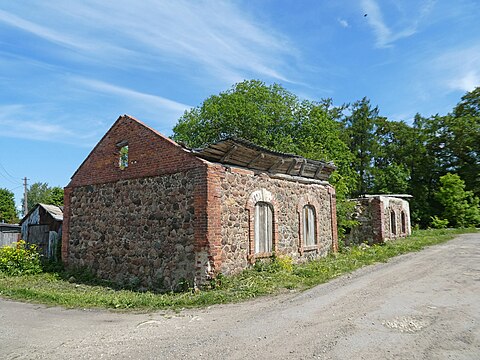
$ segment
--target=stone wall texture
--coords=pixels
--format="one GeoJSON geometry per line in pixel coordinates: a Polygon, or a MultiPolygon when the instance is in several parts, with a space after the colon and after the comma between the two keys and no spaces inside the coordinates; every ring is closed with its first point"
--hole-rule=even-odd
{"type": "Polygon", "coordinates": [[[251,171],[241,169],[227,168],[221,182],[221,231],[222,261],[219,271],[226,274],[237,273],[256,260],[253,249],[253,213],[256,200],[265,201],[271,203],[273,208],[275,227],[276,254],[290,256],[296,263],[325,255],[335,246],[333,234],[337,230],[332,228],[331,197],[328,186],[316,184],[304,184],[293,181],[272,178],[265,174],[255,174],[251,171]],[[317,223],[317,247],[301,250],[301,221],[298,204],[312,204],[315,208],[317,223]],[[254,199],[251,201],[252,193],[254,199]]]}
{"type": "Polygon", "coordinates": [[[159,289],[174,289],[186,281],[192,285],[195,276],[194,225],[195,216],[194,199],[195,178],[190,170],[184,173],[149,178],[122,180],[117,182],[79,187],[73,189],[71,196],[70,237],[67,263],[74,267],[89,267],[99,278],[109,279],[121,285],[159,289]]]}
{"type": "Polygon", "coordinates": [[[370,243],[368,244],[381,243],[387,240],[401,237],[405,237],[411,234],[411,227],[409,203],[405,199],[385,196],[374,196],[370,197],[355,199],[356,205],[353,218],[359,222],[359,225],[354,227],[346,237],[345,241],[347,245],[351,244],[370,243]],[[394,224],[392,227],[392,219],[394,224]]]}

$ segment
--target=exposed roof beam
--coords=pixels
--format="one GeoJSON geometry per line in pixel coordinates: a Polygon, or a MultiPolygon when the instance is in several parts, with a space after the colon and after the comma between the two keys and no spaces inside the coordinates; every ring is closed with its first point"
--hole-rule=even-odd
{"type": "Polygon", "coordinates": [[[278,158],[272,165],[268,170],[270,172],[274,171],[276,169],[285,163],[285,162],[284,158],[278,158]]]}
{"type": "Polygon", "coordinates": [[[237,145],[233,145],[222,157],[220,160],[220,162],[222,162],[226,161],[230,158],[233,153],[238,147],[237,145]]]}
{"type": "Polygon", "coordinates": [[[297,163],[297,159],[295,158],[293,158],[288,168],[287,173],[291,175],[292,170],[293,170],[297,163]]]}
{"type": "Polygon", "coordinates": [[[308,160],[304,159],[301,166],[299,173],[300,176],[303,176],[304,174],[304,170],[307,163],[307,161],[308,160]]]}
{"type": "Polygon", "coordinates": [[[250,167],[254,165],[257,161],[264,158],[265,156],[265,154],[263,153],[261,153],[259,154],[249,162],[247,166],[250,167]]]}
{"type": "Polygon", "coordinates": [[[319,176],[322,171],[324,167],[323,163],[322,165],[319,165],[316,171],[314,176],[315,178],[319,178],[319,176]]]}

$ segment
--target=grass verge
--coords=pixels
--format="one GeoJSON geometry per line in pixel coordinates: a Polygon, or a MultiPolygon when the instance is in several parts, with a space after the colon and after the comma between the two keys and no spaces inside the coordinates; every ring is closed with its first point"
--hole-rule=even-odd
{"type": "Polygon", "coordinates": [[[355,247],[342,249],[340,253],[330,255],[324,258],[304,264],[291,266],[284,266],[281,261],[251,268],[238,275],[229,277],[220,277],[215,283],[213,289],[195,293],[191,292],[159,294],[126,290],[119,290],[103,285],[91,285],[66,281],[65,274],[58,272],[51,272],[34,275],[16,276],[8,276],[0,273],[0,296],[6,298],[72,308],[99,308],[144,310],[167,309],[177,309],[191,307],[200,307],[215,304],[235,302],[269,294],[276,294],[286,290],[303,290],[325,282],[340,275],[351,272],[363,266],[386,261],[390,258],[402,254],[423,249],[424,247],[445,242],[462,233],[479,231],[474,229],[461,229],[445,230],[425,230],[415,231],[411,237],[369,247],[355,247]]]}

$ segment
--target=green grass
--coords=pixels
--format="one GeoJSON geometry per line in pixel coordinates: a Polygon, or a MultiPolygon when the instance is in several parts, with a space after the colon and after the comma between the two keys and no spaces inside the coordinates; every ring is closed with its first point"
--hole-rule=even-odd
{"type": "Polygon", "coordinates": [[[303,290],[328,281],[340,275],[351,272],[363,266],[386,261],[390,258],[402,254],[423,249],[424,247],[445,242],[462,233],[478,231],[474,229],[463,229],[443,230],[426,230],[416,231],[410,238],[387,242],[385,245],[378,245],[365,248],[354,247],[342,249],[341,253],[329,255],[325,258],[300,265],[289,266],[281,261],[251,268],[236,276],[226,277],[221,276],[215,283],[214,289],[197,292],[190,291],[179,293],[156,294],[151,292],[139,292],[128,290],[119,290],[109,286],[104,282],[94,282],[90,279],[77,278],[83,282],[71,282],[67,280],[67,274],[60,272],[47,272],[35,275],[9,276],[0,273],[0,296],[4,298],[61,306],[69,308],[94,308],[147,310],[164,309],[178,309],[190,307],[200,307],[215,304],[235,302],[270,294],[276,294],[289,290],[303,290]]]}

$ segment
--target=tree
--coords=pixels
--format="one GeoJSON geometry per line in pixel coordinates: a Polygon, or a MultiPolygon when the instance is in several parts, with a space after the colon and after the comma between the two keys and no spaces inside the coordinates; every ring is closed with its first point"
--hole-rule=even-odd
{"type": "Polygon", "coordinates": [[[17,211],[15,205],[14,197],[14,193],[8,190],[9,189],[0,188],[0,222],[13,223],[18,223],[17,211]]]}
{"type": "Polygon", "coordinates": [[[231,136],[244,138],[264,147],[277,151],[294,153],[311,159],[332,161],[339,167],[330,180],[335,185],[337,192],[339,228],[342,226],[344,203],[347,196],[356,186],[357,176],[350,164],[355,160],[342,136],[343,126],[341,120],[343,107],[334,107],[330,99],[315,102],[306,100],[302,101],[278,84],[268,85],[256,79],[235,84],[231,89],[208,98],[199,106],[184,113],[174,128],[173,139],[192,147],[201,147],[231,136]]]}
{"type": "Polygon", "coordinates": [[[55,187],[49,187],[47,183],[38,182],[33,184],[27,189],[27,193],[28,211],[30,211],[36,204],[41,203],[54,205],[61,206],[63,205],[63,194],[64,192],[62,188],[57,186],[55,187]]]}
{"type": "Polygon", "coordinates": [[[465,182],[456,174],[449,173],[439,178],[441,186],[436,194],[438,201],[442,204],[444,209],[442,214],[443,218],[447,219],[452,226],[463,227],[476,226],[480,224],[480,206],[479,208],[480,199],[474,196],[472,191],[465,191],[465,182]]]}
{"type": "Polygon", "coordinates": [[[378,107],[371,108],[370,100],[365,97],[363,99],[354,103],[350,107],[351,114],[344,119],[345,129],[344,138],[348,145],[350,150],[354,156],[354,160],[351,165],[358,175],[358,184],[355,190],[355,195],[359,195],[367,193],[371,187],[372,183],[372,174],[371,172],[376,150],[377,141],[375,131],[376,125],[379,118],[379,112],[378,107]]]}
{"type": "Polygon", "coordinates": [[[296,149],[292,138],[295,121],[295,115],[300,104],[296,96],[284,89],[281,85],[275,84],[269,86],[258,80],[249,80],[234,85],[231,89],[208,98],[200,106],[185,112],[173,129],[174,133],[172,137],[175,141],[184,143],[191,147],[201,147],[228,137],[240,137],[251,141],[259,145],[280,151],[291,152],[296,149]]]}

